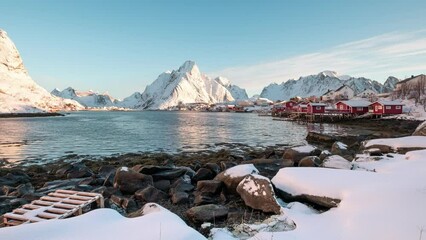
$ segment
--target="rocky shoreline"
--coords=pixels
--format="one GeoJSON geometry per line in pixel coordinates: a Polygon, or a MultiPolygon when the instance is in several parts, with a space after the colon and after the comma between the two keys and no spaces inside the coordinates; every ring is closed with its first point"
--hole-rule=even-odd
{"type": "Polygon", "coordinates": [[[39,113],[0,113],[0,118],[19,118],[36,117],[44,117],[61,116],[65,116],[64,114],[56,112],[43,112],[39,113]]]}
{"type": "MultiPolygon", "coordinates": [[[[9,168],[0,168],[0,215],[19,207],[57,189],[68,189],[101,193],[105,198],[105,207],[114,208],[124,216],[136,217],[141,215],[140,209],[148,202],[156,202],[176,214],[191,226],[207,236],[211,227],[237,226],[242,223],[261,222],[275,214],[279,214],[279,206],[274,205],[276,195],[285,202],[298,201],[306,204],[321,212],[337,206],[340,200],[308,195],[295,196],[276,189],[270,181],[282,167],[306,167],[351,168],[350,161],[354,160],[356,154],[364,150],[361,141],[383,137],[397,137],[411,135],[419,123],[394,120],[390,123],[378,122],[371,125],[372,132],[366,135],[350,136],[332,136],[310,132],[306,139],[310,145],[296,147],[269,147],[257,150],[248,150],[238,155],[228,150],[222,150],[215,152],[183,153],[176,154],[154,153],[128,154],[103,158],[102,160],[84,160],[77,162],[55,162],[43,165],[21,166],[9,168]],[[247,192],[245,185],[254,185],[262,186],[261,191],[265,192],[264,197],[255,197],[247,192]],[[212,226],[206,227],[203,222],[213,222],[212,226]],[[392,129],[384,129],[385,126],[392,126],[392,129]]],[[[384,149],[366,151],[371,156],[380,156],[387,153],[384,149]]]]}

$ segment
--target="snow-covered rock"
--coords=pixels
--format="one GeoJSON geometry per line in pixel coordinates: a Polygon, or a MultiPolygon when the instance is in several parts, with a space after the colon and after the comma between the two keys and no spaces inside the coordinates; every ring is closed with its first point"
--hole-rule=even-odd
{"type": "Polygon", "coordinates": [[[356,78],[345,75],[342,76],[332,71],[325,71],[316,75],[312,75],[301,77],[297,80],[292,79],[280,84],[274,83],[269,85],[263,89],[260,96],[273,100],[287,100],[292,97],[301,96],[299,97],[321,96],[329,90],[334,90],[344,85],[348,86],[354,90],[355,94],[359,94],[367,89],[371,89],[378,93],[387,92],[393,90],[395,79],[390,77],[388,80],[386,86],[376,81],[361,77],[356,78]]]}
{"type": "Polygon", "coordinates": [[[264,212],[270,212],[274,213],[279,214],[281,209],[276,199],[274,190],[272,185],[269,179],[263,176],[256,174],[250,174],[245,177],[238,185],[236,191],[241,197],[244,201],[246,205],[254,209],[260,210],[264,212]]]}
{"type": "Polygon", "coordinates": [[[8,36],[6,32],[0,29],[0,113],[27,113],[66,110],[73,110],[84,109],[81,105],[74,101],[70,100],[65,100],[52,95],[33,81],[25,67],[18,51],[14,44],[8,36]]]}
{"type": "Polygon", "coordinates": [[[181,104],[194,103],[204,103],[208,104],[235,101],[231,93],[220,83],[201,73],[197,65],[192,61],[186,61],[178,70],[170,71],[161,74],[151,85],[147,86],[142,95],[140,108],[145,109],[166,109],[177,106],[181,104]]]}
{"type": "Polygon", "coordinates": [[[102,94],[91,91],[92,90],[86,91],[78,91],[70,87],[69,87],[61,91],[56,88],[51,92],[51,94],[65,99],[69,99],[77,101],[77,102],[86,107],[95,108],[110,107],[114,106],[117,101],[117,100],[112,97],[107,93],[102,94]]]}
{"type": "Polygon", "coordinates": [[[325,168],[344,169],[351,169],[352,167],[352,166],[351,162],[344,158],[338,155],[333,155],[325,158],[321,166],[325,168]]]}
{"type": "Polygon", "coordinates": [[[228,169],[218,174],[215,178],[215,180],[218,180],[224,183],[224,184],[228,190],[234,193],[236,193],[236,189],[238,185],[245,177],[246,176],[252,174],[258,174],[259,172],[256,167],[252,164],[241,164],[243,165],[238,165],[228,169]]]}

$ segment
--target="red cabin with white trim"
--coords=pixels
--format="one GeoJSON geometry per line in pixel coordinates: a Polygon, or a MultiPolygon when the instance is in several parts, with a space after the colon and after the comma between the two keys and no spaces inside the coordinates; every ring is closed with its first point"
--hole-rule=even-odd
{"type": "Polygon", "coordinates": [[[369,110],[371,113],[380,115],[387,114],[402,114],[403,106],[404,104],[400,103],[402,102],[392,101],[377,101],[373,103],[372,103],[369,110]]]}
{"type": "Polygon", "coordinates": [[[307,113],[316,114],[326,113],[325,112],[325,110],[326,104],[322,103],[308,103],[307,106],[307,113]]]}
{"type": "Polygon", "coordinates": [[[346,101],[340,101],[336,103],[336,107],[339,113],[350,113],[356,115],[361,115],[367,113],[369,110],[369,105],[372,103],[367,101],[361,100],[350,100],[346,101]]]}

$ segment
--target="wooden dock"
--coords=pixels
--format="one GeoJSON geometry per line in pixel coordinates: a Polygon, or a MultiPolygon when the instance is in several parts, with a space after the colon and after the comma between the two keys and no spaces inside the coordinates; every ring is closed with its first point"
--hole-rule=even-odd
{"type": "Polygon", "coordinates": [[[98,208],[104,208],[104,200],[102,195],[97,193],[80,192],[68,190],[58,190],[54,192],[42,197],[38,200],[34,200],[30,204],[26,204],[21,207],[3,215],[3,221],[5,226],[14,226],[22,224],[38,222],[53,219],[62,219],[74,215],[79,215],[83,214],[83,208],[89,206],[96,201],[98,208]]]}

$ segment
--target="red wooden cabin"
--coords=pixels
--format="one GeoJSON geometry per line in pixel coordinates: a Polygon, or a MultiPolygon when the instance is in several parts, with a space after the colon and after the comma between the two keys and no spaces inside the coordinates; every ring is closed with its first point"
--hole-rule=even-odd
{"type": "Polygon", "coordinates": [[[381,115],[386,114],[402,114],[403,106],[404,104],[400,103],[402,102],[392,101],[377,101],[371,104],[370,105],[370,112],[374,113],[372,114],[377,114],[381,115]]]}
{"type": "Polygon", "coordinates": [[[316,114],[326,113],[325,112],[325,110],[326,104],[322,103],[308,103],[307,106],[307,113],[316,114]]]}
{"type": "Polygon", "coordinates": [[[339,113],[350,113],[355,115],[359,115],[367,113],[369,110],[369,105],[372,103],[364,100],[349,100],[347,101],[340,101],[336,103],[336,107],[339,113]]]}

